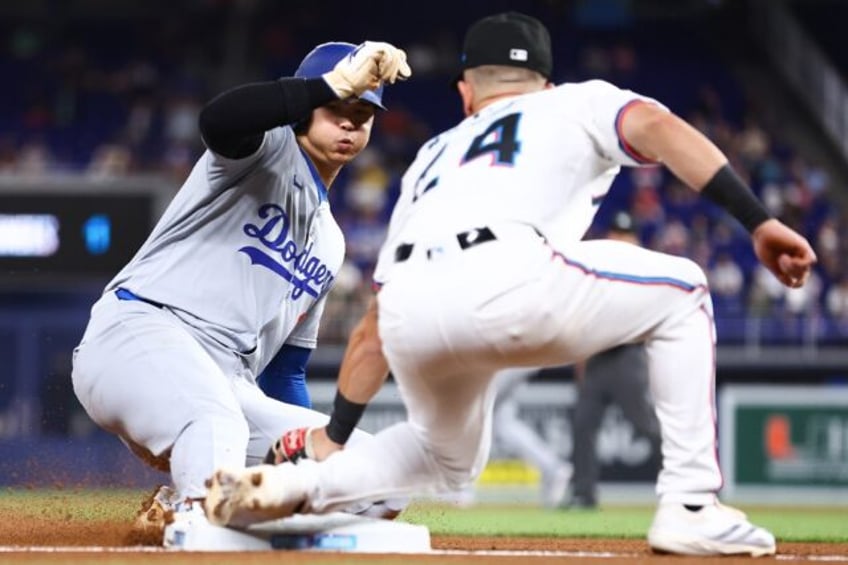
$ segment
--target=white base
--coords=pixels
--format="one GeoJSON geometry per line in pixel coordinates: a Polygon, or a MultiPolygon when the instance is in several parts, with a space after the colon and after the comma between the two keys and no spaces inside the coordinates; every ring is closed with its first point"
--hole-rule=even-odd
{"type": "Polygon", "coordinates": [[[372,553],[427,553],[431,551],[429,530],[423,526],[363,517],[339,512],[323,515],[297,515],[287,518],[253,525],[244,530],[221,527],[212,525],[202,518],[178,520],[165,528],[164,546],[169,549],[195,551],[263,551],[272,550],[329,551],[372,553]]]}

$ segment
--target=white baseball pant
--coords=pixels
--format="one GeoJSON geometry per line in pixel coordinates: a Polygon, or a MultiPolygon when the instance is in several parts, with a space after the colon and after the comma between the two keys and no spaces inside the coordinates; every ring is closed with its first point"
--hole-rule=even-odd
{"type": "Polygon", "coordinates": [[[408,259],[397,265],[379,295],[379,325],[385,353],[407,409],[408,421],[379,432],[368,445],[342,451],[320,464],[303,467],[308,511],[327,512],[361,497],[382,498],[429,489],[461,488],[479,474],[488,456],[494,395],[493,376],[498,369],[513,366],[555,366],[577,361],[622,343],[645,341],[649,363],[650,385],[661,427],[663,463],[656,490],[661,499],[695,505],[712,503],[722,481],[718,463],[714,400],[715,340],[712,307],[703,271],[692,260],[663,254],[618,241],[582,241],[554,251],[532,228],[515,224],[489,226],[498,239],[461,250],[453,236],[440,241],[416,242],[408,259]]]}

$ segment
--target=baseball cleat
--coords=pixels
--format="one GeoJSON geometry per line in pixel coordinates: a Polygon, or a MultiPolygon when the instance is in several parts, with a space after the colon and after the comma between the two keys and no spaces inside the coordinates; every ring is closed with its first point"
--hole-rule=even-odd
{"type": "Polygon", "coordinates": [[[280,465],[261,465],[240,470],[219,470],[213,475],[204,504],[206,515],[210,523],[221,526],[246,527],[252,524],[287,517],[299,511],[305,502],[305,491],[299,487],[300,482],[293,464],[288,463],[280,465]]]}
{"type": "Polygon", "coordinates": [[[570,481],[573,474],[573,467],[569,464],[564,464],[551,473],[544,473],[541,478],[540,491],[541,501],[542,507],[551,509],[560,507],[563,503],[565,499],[570,481]]]}
{"type": "Polygon", "coordinates": [[[690,507],[677,503],[661,503],[648,533],[648,542],[652,549],[658,552],[700,556],[745,554],[756,557],[776,554],[776,544],[774,536],[768,531],[749,522],[745,514],[740,511],[717,502],[709,505],[697,507],[690,507]]]}
{"type": "Polygon", "coordinates": [[[205,520],[199,504],[192,500],[180,498],[173,489],[167,486],[160,486],[155,489],[143,502],[124,541],[129,545],[159,546],[163,545],[165,527],[175,522],[205,520]]]}
{"type": "Polygon", "coordinates": [[[409,504],[409,499],[403,498],[396,498],[382,501],[368,502],[367,501],[356,503],[340,511],[362,517],[373,518],[387,520],[395,520],[409,504]]]}
{"type": "Polygon", "coordinates": [[[128,545],[161,545],[165,526],[173,521],[173,513],[172,504],[176,498],[176,494],[169,486],[157,486],[152,493],[143,501],[141,507],[137,513],[125,541],[128,545]]]}

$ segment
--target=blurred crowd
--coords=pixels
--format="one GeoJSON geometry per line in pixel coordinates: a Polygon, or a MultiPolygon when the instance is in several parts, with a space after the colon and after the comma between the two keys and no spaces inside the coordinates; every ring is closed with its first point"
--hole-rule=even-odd
{"type": "MultiPolygon", "coordinates": [[[[361,40],[324,27],[320,17],[305,9],[290,17],[272,6],[241,21],[226,2],[197,0],[180,21],[123,20],[106,28],[82,23],[58,30],[30,22],[0,23],[5,38],[0,65],[8,81],[21,86],[1,94],[6,111],[0,119],[0,176],[78,175],[100,180],[142,173],[156,173],[178,187],[203,149],[195,122],[204,102],[223,88],[248,80],[263,80],[292,72],[315,38],[361,40]],[[210,35],[192,23],[191,8],[203,10],[204,26],[218,25],[219,34],[210,35]]],[[[565,45],[557,81],[602,78],[658,98],[715,141],[775,215],[810,238],[820,259],[814,275],[805,288],[787,290],[757,264],[746,231],[658,166],[623,171],[600,211],[590,237],[603,231],[615,211],[627,210],[637,224],[642,243],[649,248],[694,258],[709,274],[722,341],[743,341],[752,330],[772,341],[791,340],[813,333],[819,341],[848,339],[848,267],[842,260],[848,248],[848,214],[834,198],[834,181],[816,157],[782,139],[776,119],[719,71],[699,72],[717,66],[711,59],[685,73],[676,72],[674,54],[665,52],[661,69],[652,48],[621,38],[565,45]]],[[[378,116],[371,145],[341,176],[331,192],[331,203],[347,238],[347,261],[337,281],[322,329],[325,341],[343,343],[371,291],[370,277],[403,170],[423,140],[461,118],[459,104],[447,85],[456,61],[458,32],[433,22],[404,37],[384,37],[407,48],[415,79],[386,93],[390,110],[378,116]]],[[[682,47],[677,57],[694,56],[682,47]]]]}

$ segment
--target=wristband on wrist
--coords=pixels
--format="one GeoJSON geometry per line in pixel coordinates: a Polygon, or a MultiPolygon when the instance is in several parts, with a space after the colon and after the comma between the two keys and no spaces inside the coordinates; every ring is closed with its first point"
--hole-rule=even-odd
{"type": "Polygon", "coordinates": [[[343,445],[346,443],[360,419],[367,405],[352,402],[345,398],[340,391],[337,390],[334,402],[333,410],[326,428],[326,432],[329,439],[338,444],[343,445]]]}
{"type": "Polygon", "coordinates": [[[729,164],[725,164],[701,190],[701,194],[713,201],[733,216],[751,233],[760,225],[773,217],[752,191],[733,170],[729,164]]]}

